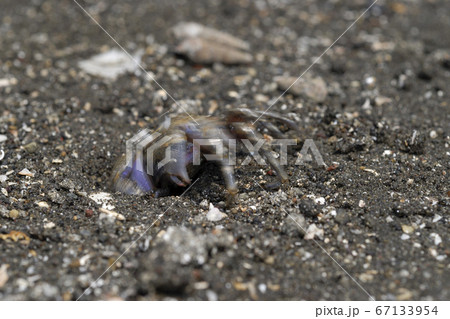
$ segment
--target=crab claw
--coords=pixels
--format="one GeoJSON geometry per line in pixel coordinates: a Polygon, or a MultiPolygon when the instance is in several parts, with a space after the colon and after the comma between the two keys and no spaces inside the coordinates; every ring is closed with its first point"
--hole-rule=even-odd
{"type": "Polygon", "coordinates": [[[185,187],[191,183],[191,179],[190,178],[187,170],[187,166],[192,159],[188,151],[189,146],[185,139],[173,141],[171,145],[167,149],[166,153],[166,157],[161,161],[157,164],[161,166],[160,167],[154,177],[157,184],[163,179],[168,178],[170,182],[176,185],[181,187],[185,187]]]}
{"type": "Polygon", "coordinates": [[[174,175],[173,175],[169,177],[172,182],[177,185],[181,187],[186,187],[189,183],[190,185],[190,180],[183,180],[178,177],[174,175]]]}
{"type": "Polygon", "coordinates": [[[117,163],[114,168],[111,183],[114,190],[127,194],[134,195],[142,195],[153,192],[155,188],[150,178],[144,169],[144,166],[141,160],[137,159],[133,160],[132,163],[126,163],[126,159],[124,155],[117,163]]]}

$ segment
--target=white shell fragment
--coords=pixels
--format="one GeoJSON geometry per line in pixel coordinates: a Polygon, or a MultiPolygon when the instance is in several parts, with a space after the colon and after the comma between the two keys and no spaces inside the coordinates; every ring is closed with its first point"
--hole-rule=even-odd
{"type": "Polygon", "coordinates": [[[274,78],[274,80],[280,90],[285,91],[286,89],[290,93],[297,96],[302,96],[313,100],[317,102],[323,102],[328,94],[327,86],[325,82],[322,78],[318,77],[312,78],[301,78],[297,80],[297,77],[285,76],[278,76],[274,78]]]}
{"type": "Polygon", "coordinates": [[[30,172],[29,170],[25,168],[26,169],[21,170],[18,174],[23,176],[34,177],[34,173],[30,172]]]}
{"type": "Polygon", "coordinates": [[[56,227],[56,224],[52,222],[49,222],[45,224],[44,227],[46,229],[51,229],[56,227]]]}
{"type": "Polygon", "coordinates": [[[89,195],[89,198],[99,205],[101,205],[103,209],[112,210],[116,207],[112,204],[111,205],[112,199],[112,198],[111,194],[104,192],[99,192],[97,193],[93,193],[89,195]]]}
{"type": "Polygon", "coordinates": [[[18,82],[16,78],[0,78],[0,88],[3,87],[8,87],[14,85],[16,85],[18,82]]]}
{"type": "Polygon", "coordinates": [[[101,213],[99,219],[107,218],[120,220],[121,221],[125,220],[125,216],[121,215],[123,214],[117,213],[117,212],[102,208],[98,208],[99,212],[101,213]]]}
{"type": "Polygon", "coordinates": [[[318,228],[315,224],[311,224],[306,231],[306,233],[304,237],[305,240],[311,240],[315,238],[316,237],[322,240],[323,240],[324,234],[324,230],[320,228],[318,228]]]}
{"type": "Polygon", "coordinates": [[[177,39],[182,42],[175,49],[176,53],[187,56],[193,63],[206,64],[220,63],[227,64],[246,64],[252,62],[253,58],[251,54],[247,53],[250,48],[248,43],[229,34],[215,29],[204,26],[194,22],[182,22],[172,28],[172,32],[177,39]]]}
{"type": "Polygon", "coordinates": [[[431,233],[430,236],[430,238],[435,242],[433,243],[437,246],[442,243],[442,239],[439,234],[435,233],[431,233]]]}
{"type": "Polygon", "coordinates": [[[5,285],[9,278],[7,271],[8,267],[9,269],[9,264],[2,264],[0,267],[0,288],[1,288],[5,285]]]}
{"type": "Polygon", "coordinates": [[[181,22],[172,28],[172,32],[178,40],[189,38],[200,38],[209,41],[220,43],[223,45],[232,47],[237,49],[244,50],[249,50],[250,48],[249,43],[242,40],[227,33],[208,27],[202,25],[194,22],[181,22]]]}
{"type": "Polygon", "coordinates": [[[44,201],[41,201],[36,203],[39,207],[44,208],[50,208],[49,204],[48,203],[44,201]]]}
{"type": "Polygon", "coordinates": [[[222,219],[227,216],[227,215],[223,213],[217,208],[213,206],[214,205],[210,203],[209,206],[209,210],[206,216],[206,218],[210,221],[219,221],[222,219]]]}
{"type": "Polygon", "coordinates": [[[81,61],[77,64],[82,70],[89,74],[102,77],[107,79],[114,80],[120,75],[129,72],[134,72],[139,68],[138,63],[140,63],[142,52],[140,51],[133,56],[134,60],[129,57],[126,53],[121,50],[117,49],[113,49],[108,51],[94,56],[86,60],[81,61]]]}

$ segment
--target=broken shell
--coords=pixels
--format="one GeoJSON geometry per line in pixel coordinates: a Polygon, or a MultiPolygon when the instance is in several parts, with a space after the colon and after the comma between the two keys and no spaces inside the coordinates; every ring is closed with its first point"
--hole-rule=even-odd
{"type": "Polygon", "coordinates": [[[114,211],[109,210],[104,208],[100,208],[97,210],[103,214],[105,214],[105,216],[122,221],[125,220],[125,217],[121,214],[114,211]]]}
{"type": "Polygon", "coordinates": [[[93,56],[86,60],[81,61],[77,64],[83,71],[89,74],[111,80],[115,80],[118,76],[127,72],[134,72],[138,69],[143,53],[142,49],[138,51],[131,57],[129,54],[118,49],[113,49],[106,52],[93,56]]]}
{"type": "Polygon", "coordinates": [[[327,96],[328,92],[326,84],[324,80],[320,77],[305,79],[301,78],[291,77],[280,76],[273,79],[277,84],[278,88],[283,91],[288,90],[288,92],[294,95],[307,97],[317,102],[323,102],[327,96]]]}
{"type": "Polygon", "coordinates": [[[51,229],[56,227],[56,224],[52,222],[49,222],[44,225],[44,229],[51,229]]]}
{"type": "Polygon", "coordinates": [[[44,201],[41,201],[36,203],[39,207],[44,208],[50,208],[49,204],[48,203],[44,201]]]}
{"type": "Polygon", "coordinates": [[[252,62],[253,58],[249,53],[242,52],[224,45],[213,42],[210,42],[200,38],[188,38],[181,43],[176,49],[177,53],[187,56],[193,63],[210,64],[218,62],[226,64],[244,64],[252,62]]]}
{"type": "Polygon", "coordinates": [[[34,177],[34,173],[31,172],[26,168],[22,170],[17,174],[24,176],[34,177]]]}
{"type": "Polygon", "coordinates": [[[249,50],[250,47],[248,43],[227,33],[218,30],[213,28],[207,27],[197,23],[193,22],[181,22],[172,28],[173,33],[177,39],[182,40],[188,38],[199,38],[203,39],[207,41],[213,41],[229,47],[244,50],[249,50]]]}

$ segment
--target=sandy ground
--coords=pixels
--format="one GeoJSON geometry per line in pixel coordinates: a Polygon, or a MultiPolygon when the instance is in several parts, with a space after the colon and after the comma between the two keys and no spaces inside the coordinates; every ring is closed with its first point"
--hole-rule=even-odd
{"type": "MultiPolygon", "coordinates": [[[[240,191],[235,206],[230,209],[224,205],[226,193],[222,177],[214,164],[205,165],[194,185],[184,195],[159,198],[130,196],[112,192],[107,185],[115,159],[125,151],[125,141],[144,127],[155,129],[164,111],[181,112],[141,70],[129,72],[112,81],[87,74],[78,67],[80,61],[118,46],[71,0],[0,1],[0,155],[5,154],[0,164],[0,300],[77,300],[102,300],[106,299],[141,300],[370,300],[370,295],[377,300],[448,300],[450,296],[449,235],[449,146],[450,6],[448,1],[378,1],[306,74],[324,79],[329,96],[320,103],[304,96],[283,95],[271,109],[298,123],[300,141],[313,138],[328,168],[307,163],[301,166],[293,164],[300,148],[292,150],[286,169],[291,180],[278,191],[266,191],[259,186],[276,180],[269,168],[253,162],[235,167],[240,191]],[[220,221],[211,221],[207,214],[210,202],[224,214],[220,221]],[[110,199],[106,205],[94,200],[93,196],[110,199]]],[[[79,1],[128,52],[143,50],[142,65],[178,101],[185,103],[190,113],[221,115],[226,109],[244,106],[262,111],[281,94],[273,80],[276,75],[299,76],[371,3],[366,1],[115,1],[79,1]],[[197,66],[174,54],[176,42],[167,31],[179,21],[195,21],[230,33],[250,43],[254,63],[238,66],[197,66]]]]}

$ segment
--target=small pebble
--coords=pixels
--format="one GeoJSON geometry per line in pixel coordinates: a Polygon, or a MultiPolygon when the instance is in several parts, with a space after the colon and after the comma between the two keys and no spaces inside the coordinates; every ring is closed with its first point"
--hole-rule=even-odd
{"type": "Polygon", "coordinates": [[[88,217],[88,218],[93,216],[93,210],[89,209],[86,209],[85,216],[88,217]]]}
{"type": "Polygon", "coordinates": [[[208,201],[209,200],[205,199],[201,201],[200,204],[199,204],[201,208],[206,209],[208,208],[208,201]]]}
{"type": "Polygon", "coordinates": [[[323,239],[324,235],[324,230],[319,228],[314,224],[311,224],[308,228],[304,237],[304,239],[308,240],[313,239],[316,237],[320,238],[318,239],[323,239]]]}
{"type": "Polygon", "coordinates": [[[5,87],[11,86],[12,85],[16,85],[18,82],[19,81],[15,78],[0,78],[0,88],[5,87]]]}
{"type": "Polygon", "coordinates": [[[411,237],[410,236],[406,234],[402,234],[400,238],[403,240],[407,240],[411,237]]]}
{"type": "Polygon", "coordinates": [[[32,142],[22,147],[29,153],[34,153],[38,148],[38,146],[36,142],[32,142]]]}
{"type": "Polygon", "coordinates": [[[7,271],[10,265],[8,264],[2,264],[0,267],[0,289],[5,285],[9,278],[7,271]]]}
{"type": "Polygon", "coordinates": [[[206,293],[207,299],[210,301],[216,301],[218,300],[218,296],[217,295],[214,291],[210,290],[207,290],[206,293]]]}
{"type": "Polygon", "coordinates": [[[44,201],[41,201],[37,203],[38,206],[42,208],[48,208],[50,207],[48,203],[44,201]]]}
{"type": "Polygon", "coordinates": [[[401,226],[402,230],[405,234],[410,234],[414,232],[414,227],[410,226],[411,225],[406,225],[402,224],[401,226]]]}
{"type": "Polygon", "coordinates": [[[56,224],[52,222],[49,222],[45,224],[44,227],[46,229],[51,229],[57,226],[56,225],[56,224]]]}
{"type": "Polygon", "coordinates": [[[430,138],[434,139],[438,136],[436,131],[434,130],[432,130],[429,135],[430,137],[430,138]]]}
{"type": "Polygon", "coordinates": [[[442,244],[442,240],[439,234],[435,233],[431,233],[430,236],[430,238],[434,240],[434,243],[437,247],[441,242],[442,244]]]}
{"type": "Polygon", "coordinates": [[[244,201],[248,199],[249,198],[247,194],[245,193],[240,193],[239,195],[239,199],[242,201],[244,201]]]}
{"type": "Polygon", "coordinates": [[[198,290],[204,290],[208,288],[209,287],[209,283],[204,281],[200,282],[198,282],[194,283],[194,288],[198,290]]]}
{"type": "Polygon", "coordinates": [[[323,102],[326,98],[328,94],[328,91],[326,83],[321,77],[303,79],[303,78],[279,76],[272,79],[277,85],[280,90],[284,91],[288,90],[288,92],[294,95],[301,96],[311,99],[317,102],[323,102]]]}
{"type": "Polygon", "coordinates": [[[258,286],[258,290],[263,294],[267,291],[267,287],[266,285],[262,283],[263,284],[259,284],[258,286]]]}
{"type": "Polygon", "coordinates": [[[15,218],[19,217],[19,211],[14,209],[9,212],[9,217],[13,219],[17,219],[15,218]]]}
{"type": "Polygon", "coordinates": [[[385,104],[387,104],[393,101],[392,100],[392,99],[387,97],[381,96],[379,96],[375,98],[375,103],[377,106],[381,106],[385,104]]]}
{"type": "Polygon", "coordinates": [[[408,270],[404,269],[402,269],[399,273],[400,276],[403,277],[408,277],[410,274],[408,270]]]}
{"type": "Polygon", "coordinates": [[[270,265],[274,264],[275,260],[276,259],[272,256],[268,256],[264,261],[266,264],[270,265]]]}
{"type": "Polygon", "coordinates": [[[400,301],[410,300],[413,296],[412,292],[404,288],[399,288],[398,291],[399,293],[397,295],[397,300],[400,301]]]}
{"type": "Polygon", "coordinates": [[[374,86],[376,82],[376,78],[374,77],[368,77],[364,79],[364,83],[369,87],[371,88],[374,87],[374,86]]]}
{"type": "Polygon", "coordinates": [[[370,273],[364,273],[360,275],[359,278],[362,282],[366,283],[374,281],[373,280],[373,275],[370,273]]]}
{"type": "Polygon", "coordinates": [[[325,205],[325,198],[321,197],[316,198],[314,199],[315,203],[321,205],[325,205]]]}
{"type": "Polygon", "coordinates": [[[296,235],[303,236],[305,233],[307,227],[305,217],[302,215],[294,213],[292,213],[287,216],[283,222],[282,228],[283,232],[291,236],[296,235]]]}

